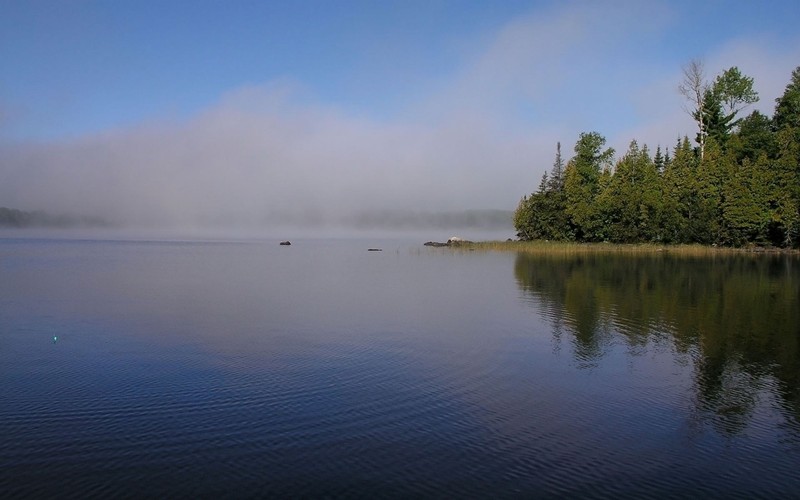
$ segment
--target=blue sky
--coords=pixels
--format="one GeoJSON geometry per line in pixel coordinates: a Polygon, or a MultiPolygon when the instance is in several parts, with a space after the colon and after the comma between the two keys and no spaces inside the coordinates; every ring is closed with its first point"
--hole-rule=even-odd
{"type": "Polygon", "coordinates": [[[0,204],[85,212],[102,211],[142,221],[156,217],[134,206],[143,198],[178,220],[198,218],[198,211],[242,213],[342,209],[417,207],[435,209],[512,208],[551,164],[556,140],[569,152],[580,131],[598,130],[620,151],[632,138],[651,145],[671,146],[679,135],[695,133],[677,92],[681,66],[693,58],[704,59],[710,77],[733,64],[754,78],[762,100],[754,107],[769,113],[800,60],[800,7],[797,2],[661,1],[572,2],[516,1],[148,1],[0,1],[0,146],[6,151],[0,165],[0,204]],[[287,192],[320,200],[317,205],[293,207],[283,197],[287,192]],[[272,204],[259,201],[264,193],[283,202],[272,204]]]}
{"type": "Polygon", "coordinates": [[[97,2],[3,2],[0,29],[2,33],[3,102],[16,119],[7,133],[20,138],[51,138],[74,135],[166,116],[188,116],[214,104],[224,93],[244,85],[255,85],[277,79],[291,79],[307,87],[312,98],[370,115],[387,116],[415,91],[415,86],[454,71],[472,43],[526,8],[524,4],[509,2],[492,7],[490,3],[446,2],[341,2],[311,1],[287,2],[157,1],[140,0],[97,2]]]}

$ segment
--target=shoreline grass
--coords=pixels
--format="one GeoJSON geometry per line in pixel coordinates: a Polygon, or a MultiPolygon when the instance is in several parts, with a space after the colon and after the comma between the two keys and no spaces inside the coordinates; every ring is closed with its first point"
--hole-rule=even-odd
{"type": "Polygon", "coordinates": [[[767,247],[745,247],[739,248],[710,246],[695,244],[670,245],[649,243],[633,244],[587,243],[538,241],[518,241],[481,241],[455,246],[453,248],[463,248],[473,250],[498,251],[510,251],[542,255],[551,254],[555,255],[560,254],[564,255],[601,254],[650,255],[665,254],[679,256],[765,255],[785,255],[800,256],[800,249],[786,249],[767,247]]]}

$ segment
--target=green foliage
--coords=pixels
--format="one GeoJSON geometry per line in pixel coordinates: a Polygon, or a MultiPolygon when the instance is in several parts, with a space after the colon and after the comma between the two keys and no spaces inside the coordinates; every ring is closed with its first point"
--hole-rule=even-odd
{"type": "Polygon", "coordinates": [[[697,113],[703,113],[703,126],[698,134],[697,143],[701,142],[700,134],[704,140],[713,139],[720,145],[726,145],[733,124],[734,114],[723,114],[723,112],[721,96],[712,89],[706,90],[703,106],[697,113]]]}
{"type": "Polygon", "coordinates": [[[790,82],[787,86],[783,95],[776,99],[776,108],[774,114],[774,121],[776,128],[780,129],[787,128],[800,128],[800,66],[793,71],[790,82]]]}
{"type": "Polygon", "coordinates": [[[724,108],[725,115],[734,116],[743,108],[758,101],[759,99],[758,95],[753,88],[753,78],[742,75],[738,68],[734,66],[726,70],[716,78],[712,87],[712,92],[724,108]]]}
{"type": "Polygon", "coordinates": [[[618,243],[628,243],[648,241],[657,241],[662,240],[659,220],[662,209],[661,188],[657,168],[649,156],[646,146],[640,149],[634,140],[625,155],[616,165],[615,171],[603,192],[599,195],[597,203],[601,212],[604,225],[602,233],[607,241],[618,243]]]}
{"type": "Polygon", "coordinates": [[[701,160],[697,169],[695,189],[698,197],[698,210],[694,235],[695,241],[705,244],[720,244],[724,242],[721,231],[721,211],[724,198],[723,187],[731,172],[731,165],[721,148],[714,140],[710,139],[707,143],[705,157],[701,160]]]}
{"type": "Polygon", "coordinates": [[[728,149],[734,153],[736,160],[740,162],[745,159],[756,161],[761,155],[765,155],[770,158],[774,158],[777,153],[777,141],[773,129],[772,120],[758,111],[754,111],[739,122],[739,131],[728,142],[728,149]]]}
{"type": "Polygon", "coordinates": [[[536,239],[537,233],[533,226],[535,223],[535,212],[533,204],[531,200],[535,195],[531,195],[531,197],[526,196],[522,198],[514,212],[513,221],[514,226],[517,232],[517,237],[522,240],[526,241],[536,239]]]}
{"type": "Polygon", "coordinates": [[[691,77],[691,83],[685,80],[680,89],[684,95],[690,97],[696,108],[690,113],[699,126],[696,141],[700,146],[701,158],[704,157],[707,138],[713,138],[719,146],[725,149],[729,138],[740,120],[736,119],[737,114],[746,107],[758,101],[759,97],[753,88],[753,79],[742,74],[737,67],[731,67],[716,77],[711,86],[705,83],[702,63],[695,61],[690,66],[693,70],[683,69],[687,78],[691,77]]]}
{"type": "Polygon", "coordinates": [[[779,174],[777,183],[782,187],[774,216],[779,226],[783,231],[783,245],[788,246],[798,246],[800,242],[800,66],[792,72],[791,80],[782,96],[776,100],[776,107],[773,119],[776,136],[777,150],[775,168],[779,174]]]}
{"type": "Polygon", "coordinates": [[[603,174],[607,175],[615,152],[612,148],[604,149],[606,139],[597,132],[581,133],[574,149],[576,154],[566,166],[564,189],[566,201],[566,212],[579,240],[592,241],[599,241],[603,239],[601,232],[602,226],[601,215],[595,203],[595,199],[601,190],[601,181],[607,181],[603,174]]]}
{"type": "Polygon", "coordinates": [[[514,224],[519,238],[523,240],[558,240],[567,241],[572,239],[572,233],[566,213],[566,200],[564,190],[564,167],[559,143],[557,147],[556,159],[550,174],[544,174],[537,192],[523,198],[520,202],[514,214],[514,224]]]}
{"type": "Polygon", "coordinates": [[[697,138],[701,148],[693,149],[688,138],[679,139],[671,154],[658,148],[654,158],[650,157],[647,146],[632,142],[627,152],[614,165],[614,150],[605,148],[605,138],[596,132],[582,133],[574,147],[574,156],[564,165],[559,144],[553,170],[543,176],[538,191],[522,199],[515,214],[514,222],[520,239],[590,242],[639,243],[694,243],[730,246],[769,245],[788,247],[800,247],[800,67],[795,70],[783,96],[777,100],[774,119],[756,111],[739,120],[737,113],[758,99],[751,80],[734,67],[719,75],[710,87],[705,87],[701,106],[694,116],[702,126],[697,138]]]}
{"type": "Polygon", "coordinates": [[[719,146],[725,148],[733,130],[740,122],[735,116],[745,107],[758,101],[758,95],[753,89],[753,79],[742,74],[736,66],[725,71],[715,79],[712,85],[705,90],[702,106],[694,114],[695,119],[702,125],[696,142],[701,143],[700,134],[704,138],[713,138],[719,146]],[[703,119],[699,120],[699,113],[703,113],[703,119]]]}
{"type": "Polygon", "coordinates": [[[679,140],[674,151],[674,158],[666,165],[661,179],[663,196],[661,218],[662,240],[671,243],[688,243],[698,240],[695,236],[697,216],[699,212],[699,200],[696,185],[696,172],[699,159],[690,144],[688,138],[684,136],[683,140],[679,140]]]}
{"type": "Polygon", "coordinates": [[[748,243],[767,244],[767,229],[770,221],[769,208],[770,187],[768,166],[766,157],[762,156],[755,165],[746,158],[741,166],[735,169],[727,180],[723,189],[724,196],[721,204],[724,243],[734,246],[742,246],[748,243]]]}
{"type": "Polygon", "coordinates": [[[666,157],[662,153],[660,145],[658,145],[656,151],[653,161],[657,169],[658,173],[663,173],[666,163],[666,157]]]}

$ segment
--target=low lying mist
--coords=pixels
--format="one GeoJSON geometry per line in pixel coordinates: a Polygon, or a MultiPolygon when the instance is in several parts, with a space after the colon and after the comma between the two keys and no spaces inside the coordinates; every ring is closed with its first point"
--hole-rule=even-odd
{"type": "Polygon", "coordinates": [[[514,234],[511,211],[497,210],[474,210],[455,212],[378,211],[357,213],[337,219],[320,214],[305,218],[300,214],[286,214],[285,218],[265,219],[256,224],[244,224],[238,220],[208,220],[203,224],[164,225],[158,226],[149,225],[117,224],[98,218],[40,212],[30,212],[0,207],[0,237],[72,238],[87,239],[162,239],[267,239],[337,237],[362,238],[367,237],[400,238],[426,240],[444,240],[453,235],[458,235],[475,240],[506,239],[514,234]]]}
{"type": "Polygon", "coordinates": [[[390,124],[348,116],[326,108],[297,104],[284,89],[268,87],[243,91],[227,97],[209,111],[183,122],[153,124],[55,143],[20,143],[0,145],[0,177],[0,206],[23,210],[86,217],[117,227],[182,228],[253,228],[291,226],[306,228],[341,226],[359,229],[464,226],[483,227],[506,223],[510,227],[510,213],[527,189],[520,189],[520,178],[536,183],[526,151],[531,151],[532,139],[492,129],[487,123],[450,120],[436,124],[390,124]],[[509,212],[479,212],[476,208],[500,209],[509,212]]]}

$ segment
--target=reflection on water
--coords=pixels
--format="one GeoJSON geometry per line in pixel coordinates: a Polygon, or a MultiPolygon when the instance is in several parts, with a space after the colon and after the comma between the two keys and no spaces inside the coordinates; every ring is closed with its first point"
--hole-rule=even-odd
{"type": "Polygon", "coordinates": [[[800,419],[800,263],[796,258],[785,256],[745,256],[705,258],[676,257],[665,254],[638,257],[612,255],[565,256],[519,254],[515,263],[515,274],[518,285],[551,322],[557,348],[569,336],[576,363],[582,367],[593,367],[616,342],[624,342],[630,353],[647,352],[646,345],[663,346],[673,350],[678,362],[693,364],[697,417],[710,419],[715,428],[723,434],[734,435],[744,430],[761,400],[774,398],[783,409],[782,414],[797,424],[800,419]]]}
{"type": "Polygon", "coordinates": [[[797,261],[770,258],[703,261],[599,257],[565,260],[422,247],[418,241],[297,240],[289,247],[270,242],[0,240],[0,498],[167,497],[330,498],[341,497],[553,497],[557,498],[752,497],[783,498],[800,490],[800,420],[797,409],[797,261]]]}

